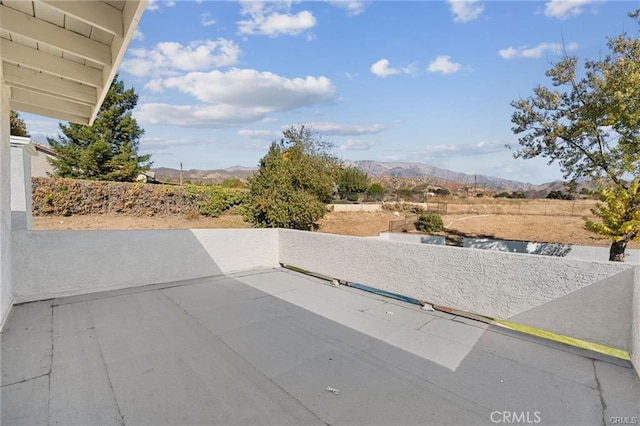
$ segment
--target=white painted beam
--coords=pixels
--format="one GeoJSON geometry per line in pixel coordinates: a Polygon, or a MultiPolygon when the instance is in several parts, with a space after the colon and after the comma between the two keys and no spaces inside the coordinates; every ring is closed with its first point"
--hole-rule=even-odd
{"type": "Polygon", "coordinates": [[[88,117],[91,112],[91,106],[60,98],[56,96],[43,93],[22,88],[12,87],[11,92],[11,100],[16,102],[38,106],[48,109],[58,111],[69,114],[84,117],[88,117]]]}
{"type": "Polygon", "coordinates": [[[26,68],[4,63],[3,67],[5,83],[13,87],[20,87],[39,91],[88,105],[94,106],[97,101],[96,88],[90,86],[86,86],[79,83],[26,68]]]}
{"type": "Polygon", "coordinates": [[[103,85],[103,76],[101,71],[67,60],[56,55],[51,54],[15,43],[5,39],[0,39],[0,52],[2,52],[2,59],[6,62],[18,65],[22,65],[61,77],[66,78],[101,89],[103,85]]]}
{"type": "Polygon", "coordinates": [[[19,111],[43,116],[70,122],[87,125],[89,124],[89,118],[66,113],[35,105],[27,104],[18,101],[10,100],[10,108],[19,111]]]}
{"type": "Polygon", "coordinates": [[[75,1],[53,0],[39,0],[43,3],[64,13],[72,16],[88,24],[99,28],[114,35],[123,36],[123,17],[121,11],[103,2],[95,1],[75,1]]]}
{"type": "Polygon", "coordinates": [[[37,18],[15,10],[4,5],[0,4],[0,28],[13,34],[17,34],[36,41],[74,54],[93,61],[103,65],[110,65],[112,57],[109,46],[88,38],[76,33],[37,18]]]}
{"type": "Polygon", "coordinates": [[[98,102],[92,113],[90,124],[92,123],[100,107],[115,76],[129,44],[135,33],[137,27],[148,2],[148,0],[126,0],[123,9],[124,37],[115,36],[111,47],[113,62],[110,67],[105,66],[105,77],[103,90],[99,93],[98,102]]]}

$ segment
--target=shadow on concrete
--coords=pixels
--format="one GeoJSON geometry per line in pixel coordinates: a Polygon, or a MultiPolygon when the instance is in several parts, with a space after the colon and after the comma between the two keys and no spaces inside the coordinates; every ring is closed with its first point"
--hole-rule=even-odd
{"type": "Polygon", "coordinates": [[[374,296],[344,287],[334,288],[317,279],[277,270],[193,280],[26,304],[14,307],[2,338],[2,424],[10,424],[335,424],[493,424],[507,412],[541,419],[541,424],[600,424],[609,416],[640,416],[640,384],[632,369],[590,359],[551,344],[546,346],[473,321],[374,296]]]}

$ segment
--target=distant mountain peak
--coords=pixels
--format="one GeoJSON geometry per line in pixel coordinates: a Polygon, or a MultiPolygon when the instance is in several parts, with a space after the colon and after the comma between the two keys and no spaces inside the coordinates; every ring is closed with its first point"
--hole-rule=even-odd
{"type": "Polygon", "coordinates": [[[478,174],[472,175],[439,168],[418,162],[383,162],[368,160],[361,160],[352,162],[354,166],[371,176],[387,176],[403,178],[425,178],[429,177],[481,187],[499,190],[527,190],[533,188],[535,185],[529,183],[478,174]]]}

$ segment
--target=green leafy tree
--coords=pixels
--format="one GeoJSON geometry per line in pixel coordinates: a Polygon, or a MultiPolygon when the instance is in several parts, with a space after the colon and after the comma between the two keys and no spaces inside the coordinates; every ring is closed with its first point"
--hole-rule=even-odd
{"type": "Polygon", "coordinates": [[[570,200],[574,200],[575,196],[569,193],[563,192],[564,191],[553,190],[555,191],[550,191],[546,198],[549,199],[570,200]]]}
{"type": "MultiPolygon", "coordinates": [[[[569,183],[574,185],[582,178],[594,179],[603,188],[616,194],[631,191],[631,182],[624,177],[640,175],[640,39],[626,34],[621,34],[608,40],[609,53],[597,60],[586,60],[581,71],[576,57],[566,55],[546,72],[555,90],[540,85],[535,88],[531,97],[511,102],[516,111],[512,114],[513,130],[519,137],[519,148],[513,156],[525,159],[540,157],[548,158],[550,163],[557,161],[569,183]]],[[[610,260],[620,260],[624,258],[625,237],[620,240],[613,237],[610,260]]],[[[640,206],[635,197],[630,197],[627,210],[634,211],[640,206]]],[[[640,9],[628,15],[638,22],[640,9]]],[[[627,229],[621,223],[611,229],[627,229]]],[[[625,214],[617,216],[622,220],[625,214]]]]}
{"type": "Polygon", "coordinates": [[[613,240],[610,250],[610,261],[624,261],[624,254],[628,243],[633,240],[640,240],[640,198],[640,178],[635,178],[625,187],[618,185],[611,185],[607,187],[601,187],[597,192],[598,198],[601,202],[591,212],[601,220],[597,222],[585,217],[585,229],[613,240]]]}
{"type": "Polygon", "coordinates": [[[25,137],[29,137],[30,136],[27,130],[24,120],[20,118],[19,114],[16,111],[12,110],[10,112],[10,135],[25,137]]]}
{"type": "Polygon", "coordinates": [[[258,227],[276,227],[309,230],[317,229],[317,222],[327,212],[325,203],[329,202],[333,195],[333,184],[337,179],[340,169],[340,164],[337,158],[330,154],[331,144],[323,140],[310,128],[301,125],[297,127],[291,127],[283,132],[284,138],[279,142],[272,143],[267,154],[260,160],[259,169],[248,181],[249,192],[246,199],[244,216],[247,221],[258,227]]]}
{"type": "Polygon", "coordinates": [[[136,105],[138,97],[133,88],[125,89],[123,82],[116,77],[109,90],[93,124],[88,126],[71,123],[58,125],[63,134],[56,139],[48,138],[49,143],[58,156],[51,161],[55,171],[55,176],[73,178],[118,181],[133,181],[142,172],[148,170],[151,165],[150,155],[138,155],[139,138],[145,133],[131,114],[136,105]]]}
{"type": "Polygon", "coordinates": [[[370,183],[370,179],[368,175],[355,167],[345,167],[340,172],[338,182],[339,192],[344,193],[363,193],[367,191],[370,183]]]}
{"type": "Polygon", "coordinates": [[[369,199],[372,199],[376,201],[382,201],[384,198],[384,189],[382,185],[378,183],[373,183],[368,187],[366,192],[369,199]]]}

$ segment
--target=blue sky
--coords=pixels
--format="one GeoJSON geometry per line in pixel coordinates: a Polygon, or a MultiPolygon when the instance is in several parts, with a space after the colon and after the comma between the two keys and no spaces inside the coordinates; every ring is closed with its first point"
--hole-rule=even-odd
{"type": "MultiPolygon", "coordinates": [[[[255,167],[272,141],[280,138],[284,128],[304,122],[336,145],[335,154],[346,160],[414,161],[462,172],[540,183],[562,178],[558,166],[548,166],[545,160],[515,160],[505,145],[517,145],[517,138],[511,131],[512,100],[529,96],[536,84],[549,84],[543,73],[559,58],[560,48],[583,59],[595,59],[607,53],[606,40],[625,31],[637,35],[637,26],[626,14],[637,7],[637,2],[580,0],[575,2],[555,1],[315,1],[311,2],[151,1],[120,67],[120,77],[140,95],[135,117],[146,132],[139,144],[141,153],[151,153],[154,166],[191,169],[214,169],[238,165],[255,167]]],[[[22,113],[34,140],[57,135],[57,122],[22,113]]]]}

